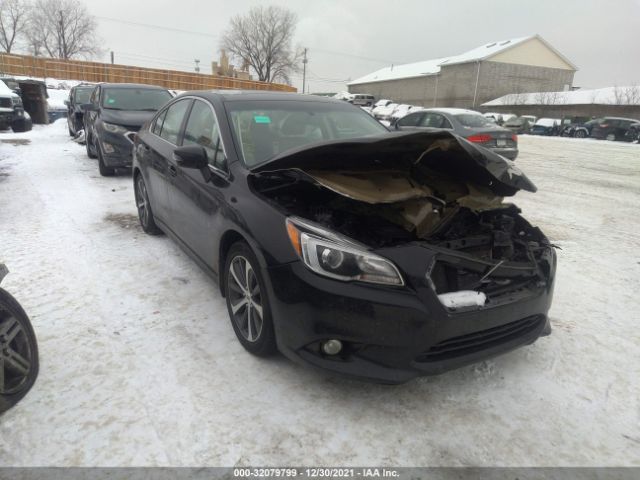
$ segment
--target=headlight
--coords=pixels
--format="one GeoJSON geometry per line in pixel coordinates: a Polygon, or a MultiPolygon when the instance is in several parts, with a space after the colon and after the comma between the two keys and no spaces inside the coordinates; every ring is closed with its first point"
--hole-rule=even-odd
{"type": "Polygon", "coordinates": [[[104,122],[103,123],[104,129],[112,133],[123,133],[127,132],[127,129],[121,126],[104,122]]]}
{"type": "Polygon", "coordinates": [[[371,283],[399,286],[405,285],[403,279],[395,265],[388,260],[367,251],[365,246],[359,244],[348,238],[325,229],[307,221],[295,217],[291,217],[286,220],[286,228],[293,247],[308,268],[317,273],[324,276],[344,281],[359,281],[371,283]]]}
{"type": "Polygon", "coordinates": [[[23,103],[21,97],[17,96],[19,97],[12,97],[12,104],[15,106],[23,106],[23,103]]]}

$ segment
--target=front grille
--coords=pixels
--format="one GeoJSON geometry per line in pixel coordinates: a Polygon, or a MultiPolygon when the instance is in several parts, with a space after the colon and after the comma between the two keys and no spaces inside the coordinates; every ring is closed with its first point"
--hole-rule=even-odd
{"type": "Polygon", "coordinates": [[[13,104],[11,98],[0,98],[0,108],[13,108],[13,104]]]}
{"type": "Polygon", "coordinates": [[[471,354],[506,343],[510,342],[533,332],[541,328],[546,316],[540,315],[535,315],[500,326],[477,332],[448,339],[433,346],[428,350],[424,352],[416,358],[416,362],[433,362],[447,360],[457,357],[471,354]]]}

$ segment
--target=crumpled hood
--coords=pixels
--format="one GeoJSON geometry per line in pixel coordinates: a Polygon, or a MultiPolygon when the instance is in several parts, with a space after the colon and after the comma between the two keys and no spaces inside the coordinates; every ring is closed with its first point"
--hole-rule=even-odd
{"type": "Polygon", "coordinates": [[[330,170],[337,169],[362,169],[368,166],[377,167],[399,167],[409,165],[421,165],[463,181],[470,182],[487,188],[497,195],[510,196],[521,190],[534,192],[538,189],[513,162],[485,148],[472,143],[450,132],[394,132],[377,136],[359,138],[346,141],[329,141],[286,151],[251,169],[251,173],[256,173],[293,168],[330,170]]]}
{"type": "Polygon", "coordinates": [[[155,115],[156,111],[131,111],[123,110],[103,109],[101,115],[101,119],[106,122],[124,126],[141,127],[145,122],[149,120],[155,115]]]}

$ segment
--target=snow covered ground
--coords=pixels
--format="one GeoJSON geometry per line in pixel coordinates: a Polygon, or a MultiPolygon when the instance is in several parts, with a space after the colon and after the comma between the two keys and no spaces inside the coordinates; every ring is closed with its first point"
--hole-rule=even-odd
{"type": "Polygon", "coordinates": [[[146,236],[137,225],[130,177],[102,178],[82,147],[69,140],[64,120],[21,134],[0,133],[0,255],[12,270],[4,286],[16,296],[33,320],[41,349],[41,372],[35,387],[18,406],[0,417],[0,465],[38,466],[213,465],[502,465],[551,466],[640,465],[640,227],[640,146],[598,141],[522,136],[519,164],[540,189],[537,194],[521,193],[515,198],[527,217],[542,228],[560,246],[558,279],[551,316],[554,334],[514,353],[436,377],[420,379],[402,386],[388,387],[343,380],[295,365],[284,359],[260,360],[246,353],[237,342],[216,286],[169,238],[146,236]]]}

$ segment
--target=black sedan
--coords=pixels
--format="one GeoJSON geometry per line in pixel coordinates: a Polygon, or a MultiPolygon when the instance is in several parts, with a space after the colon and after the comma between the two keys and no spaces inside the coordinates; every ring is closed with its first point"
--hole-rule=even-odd
{"type": "Polygon", "coordinates": [[[89,101],[91,95],[95,87],[94,85],[89,85],[81,84],[70,89],[69,99],[65,101],[68,110],[67,115],[68,128],[70,136],[74,137],[84,130],[84,110],[89,101]]]}
{"type": "Polygon", "coordinates": [[[387,383],[399,383],[419,375],[435,374],[514,349],[551,332],[547,315],[551,303],[556,259],[554,250],[542,232],[522,218],[517,207],[501,200],[522,189],[535,192],[535,186],[510,161],[449,132],[389,132],[362,109],[336,100],[292,94],[259,92],[191,92],[175,98],[139,131],[135,141],[133,165],[134,190],[141,226],[148,234],[168,233],[209,275],[218,280],[238,341],[251,353],[264,357],[278,350],[294,360],[345,375],[387,383]]]}
{"type": "Polygon", "coordinates": [[[593,126],[591,133],[592,138],[609,140],[610,141],[621,141],[625,140],[626,133],[633,124],[638,123],[637,119],[624,118],[618,117],[605,117],[593,126]]]}
{"type": "Polygon", "coordinates": [[[87,155],[91,158],[98,158],[99,171],[102,176],[110,176],[114,174],[117,167],[131,167],[133,139],[140,126],[153,117],[157,110],[169,101],[173,96],[169,91],[163,88],[149,85],[125,84],[110,84],[105,83],[96,85],[90,96],[89,103],[83,106],[85,112],[84,117],[87,155]]]}
{"type": "Polygon", "coordinates": [[[453,108],[433,108],[410,113],[397,121],[393,127],[397,130],[413,130],[436,131],[442,129],[451,131],[456,134],[465,138],[469,141],[491,150],[511,160],[515,160],[518,154],[517,141],[517,135],[510,130],[497,125],[492,121],[476,111],[453,108]]]}

